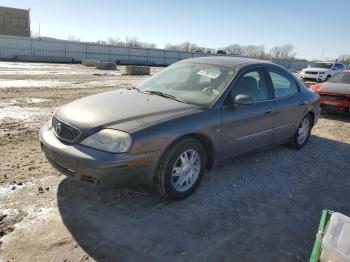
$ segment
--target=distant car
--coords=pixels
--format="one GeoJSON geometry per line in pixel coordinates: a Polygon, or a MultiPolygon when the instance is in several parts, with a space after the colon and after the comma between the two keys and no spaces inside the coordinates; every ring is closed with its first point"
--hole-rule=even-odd
{"type": "Polygon", "coordinates": [[[215,53],[220,54],[227,54],[226,51],[222,50],[217,50],[217,52],[215,53]]]}
{"type": "Polygon", "coordinates": [[[341,111],[350,112],[350,70],[346,70],[336,74],[329,79],[325,82],[310,86],[310,88],[316,92],[320,94],[320,100],[321,108],[328,109],[343,110],[341,111]]]}
{"type": "Polygon", "coordinates": [[[301,69],[300,75],[299,75],[301,79],[306,80],[312,80],[320,82],[325,81],[335,74],[342,71],[346,69],[346,67],[344,64],[336,62],[336,63],[321,62],[317,62],[306,68],[302,70],[301,69]]]}
{"type": "Polygon", "coordinates": [[[160,193],[176,200],[182,199],[193,193],[199,185],[206,168],[211,168],[220,161],[255,149],[288,142],[291,147],[298,149],[303,147],[307,142],[312,128],[319,118],[319,96],[305,87],[303,83],[284,68],[269,62],[244,58],[222,57],[202,57],[183,60],[172,65],[147,80],[134,89],[120,89],[79,99],[57,109],[50,120],[40,130],[41,147],[50,163],[60,171],[70,177],[83,182],[107,186],[125,186],[137,184],[153,184],[160,193]]]}
{"type": "Polygon", "coordinates": [[[194,50],[191,52],[198,53],[203,53],[203,51],[201,50],[194,50]]]}

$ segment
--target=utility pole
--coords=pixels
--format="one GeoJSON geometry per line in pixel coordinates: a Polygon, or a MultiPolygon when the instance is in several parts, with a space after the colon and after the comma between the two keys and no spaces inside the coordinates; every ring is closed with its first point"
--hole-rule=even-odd
{"type": "Polygon", "coordinates": [[[39,34],[39,38],[41,36],[40,23],[38,23],[39,34]]]}
{"type": "Polygon", "coordinates": [[[323,61],[325,49],[325,46],[323,46],[322,52],[322,56],[321,61],[323,61]]]}

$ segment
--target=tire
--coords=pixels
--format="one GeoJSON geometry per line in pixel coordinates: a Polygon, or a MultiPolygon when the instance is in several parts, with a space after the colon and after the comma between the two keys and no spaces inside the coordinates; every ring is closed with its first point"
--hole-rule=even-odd
{"type": "Polygon", "coordinates": [[[299,126],[298,129],[294,135],[290,139],[288,143],[286,144],[291,148],[296,149],[300,149],[305,146],[309,139],[312,127],[312,118],[310,114],[309,114],[304,117],[299,126]],[[302,130],[304,124],[308,125],[307,126],[307,130],[302,130]]]}
{"type": "Polygon", "coordinates": [[[154,181],[155,189],[162,195],[169,197],[174,200],[181,200],[191,195],[198,187],[203,177],[206,165],[206,153],[204,147],[198,140],[191,138],[184,138],[175,144],[168,150],[164,153],[159,162],[154,181]],[[189,162],[193,159],[200,159],[195,161],[189,162]],[[184,161],[187,164],[183,164],[184,161]]]}

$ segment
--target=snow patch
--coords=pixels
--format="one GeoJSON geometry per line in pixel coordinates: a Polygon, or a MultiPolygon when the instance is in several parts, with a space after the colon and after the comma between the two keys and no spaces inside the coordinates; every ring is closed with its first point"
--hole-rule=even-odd
{"type": "MultiPolygon", "coordinates": [[[[31,80],[1,80],[0,78],[0,89],[3,88],[37,88],[41,87],[45,88],[51,88],[58,87],[62,85],[62,83],[61,81],[57,81],[31,80]]],[[[63,83],[67,84],[67,82],[65,82],[63,83]]]]}
{"type": "Polygon", "coordinates": [[[37,103],[41,103],[49,101],[49,99],[39,98],[27,98],[23,100],[26,102],[32,104],[37,103]]]}
{"type": "Polygon", "coordinates": [[[31,122],[34,120],[40,119],[44,117],[46,117],[51,113],[51,109],[35,108],[24,108],[17,106],[12,106],[2,107],[0,104],[0,121],[3,122],[7,120],[12,120],[27,122],[31,122]]]}

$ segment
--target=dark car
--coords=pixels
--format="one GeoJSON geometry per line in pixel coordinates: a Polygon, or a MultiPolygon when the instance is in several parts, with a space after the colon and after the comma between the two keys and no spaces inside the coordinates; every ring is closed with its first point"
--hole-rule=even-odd
{"type": "Polygon", "coordinates": [[[217,50],[217,52],[215,53],[220,54],[226,54],[226,51],[222,50],[217,50]]]}
{"type": "Polygon", "coordinates": [[[253,150],[275,144],[288,143],[292,148],[300,149],[307,143],[311,129],[319,118],[319,96],[306,88],[302,82],[282,67],[268,62],[244,58],[220,57],[208,57],[183,60],[170,66],[133,89],[120,89],[83,98],[56,109],[51,120],[40,129],[41,146],[51,164],[66,175],[80,181],[106,186],[127,186],[137,184],[153,184],[160,193],[177,200],[182,199],[193,193],[199,185],[205,170],[225,159],[253,150]]]}
{"type": "Polygon", "coordinates": [[[320,94],[320,101],[321,107],[325,110],[338,110],[348,112],[350,112],[350,70],[346,70],[336,74],[330,78],[325,82],[310,86],[311,89],[320,94]]]}

